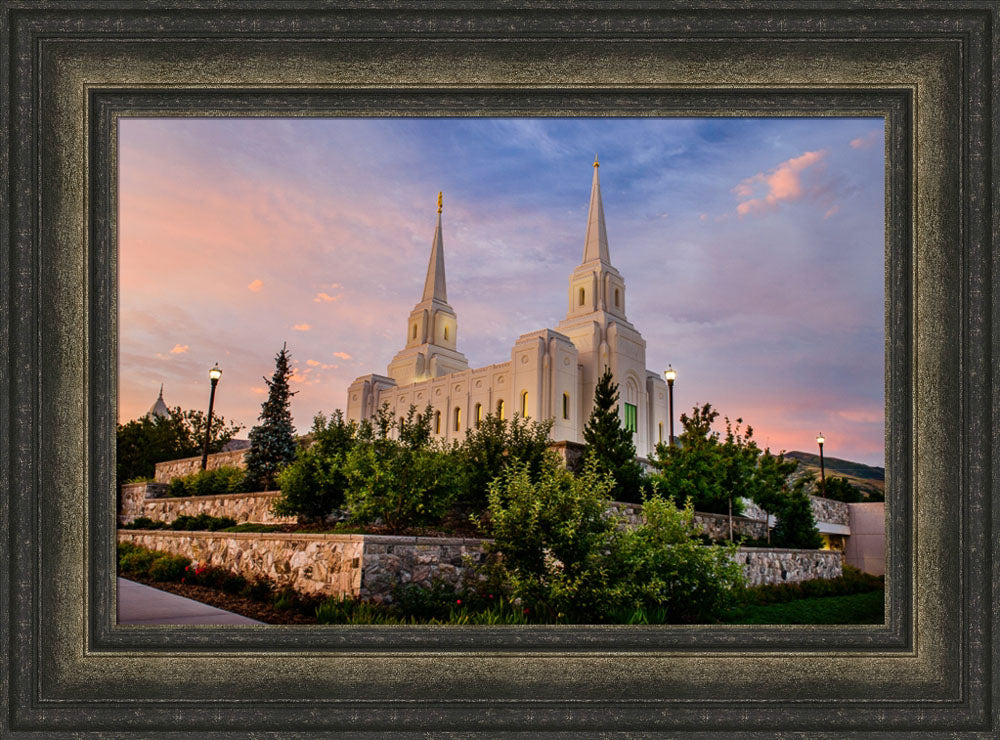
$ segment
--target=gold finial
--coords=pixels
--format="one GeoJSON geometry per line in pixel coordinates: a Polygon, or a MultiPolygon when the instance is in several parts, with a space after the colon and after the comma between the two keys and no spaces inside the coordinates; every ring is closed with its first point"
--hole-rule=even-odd
{"type": "Polygon", "coordinates": [[[597,168],[599,167],[599,163],[597,154],[595,152],[595,159],[593,165],[596,169],[597,168]]]}
{"type": "Polygon", "coordinates": [[[442,192],[439,192],[437,202],[438,208],[437,212],[439,215],[442,211],[442,192]]]}

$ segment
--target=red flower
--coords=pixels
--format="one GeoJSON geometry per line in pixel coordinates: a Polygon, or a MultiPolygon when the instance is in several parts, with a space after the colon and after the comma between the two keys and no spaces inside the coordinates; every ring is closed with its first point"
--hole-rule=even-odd
{"type": "Polygon", "coordinates": [[[188,571],[190,567],[191,566],[185,566],[185,569],[183,570],[188,571]]]}
{"type": "Polygon", "coordinates": [[[461,599],[457,599],[456,602],[456,604],[460,604],[462,603],[461,599]]]}
{"type": "Polygon", "coordinates": [[[186,578],[182,576],[181,583],[185,583],[186,582],[186,578]]]}

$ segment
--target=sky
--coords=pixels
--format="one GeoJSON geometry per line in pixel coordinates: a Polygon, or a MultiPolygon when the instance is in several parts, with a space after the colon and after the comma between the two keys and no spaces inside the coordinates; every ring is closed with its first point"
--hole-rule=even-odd
{"type": "Polygon", "coordinates": [[[294,362],[292,411],[297,431],[307,432],[315,414],[345,407],[347,387],[359,375],[385,372],[390,359],[404,346],[408,314],[421,297],[435,224],[438,192],[443,191],[443,232],[448,298],[458,317],[458,347],[473,368],[507,360],[518,335],[556,325],[566,314],[569,275],[582,257],[594,157],[597,153],[611,260],[625,278],[627,317],[646,339],[646,367],[659,373],[670,364],[676,369],[675,416],[707,401],[724,416],[749,422],[759,443],[774,450],[816,451],[816,434],[824,433],[826,455],[877,465],[884,465],[884,154],[883,120],[868,118],[123,118],[119,125],[119,422],[147,413],[163,384],[167,406],[206,409],[209,392],[208,370],[217,362],[222,370],[214,412],[245,427],[244,438],[259,415],[276,354],[286,342],[294,362]]]}

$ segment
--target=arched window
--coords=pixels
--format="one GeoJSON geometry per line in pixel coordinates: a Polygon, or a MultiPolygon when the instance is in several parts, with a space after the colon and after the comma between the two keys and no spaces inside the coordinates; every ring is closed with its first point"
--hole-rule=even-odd
{"type": "Polygon", "coordinates": [[[570,398],[568,393],[563,393],[562,400],[562,407],[563,419],[569,420],[569,408],[570,398]]]}
{"type": "Polygon", "coordinates": [[[482,420],[482,404],[478,402],[475,406],[475,424],[477,429],[480,425],[482,420]]]}
{"type": "Polygon", "coordinates": [[[521,395],[521,414],[522,418],[528,418],[528,391],[523,391],[521,395]]]}
{"type": "Polygon", "coordinates": [[[504,402],[502,399],[497,402],[497,412],[498,418],[502,420],[505,418],[504,415],[505,407],[504,402]]]}
{"type": "Polygon", "coordinates": [[[435,434],[440,434],[441,430],[441,413],[439,410],[435,412],[435,434]]]}
{"type": "Polygon", "coordinates": [[[658,442],[662,442],[663,440],[663,423],[659,421],[658,428],[658,442]]]}
{"type": "Polygon", "coordinates": [[[580,307],[581,306],[583,306],[585,302],[585,289],[581,287],[579,290],[579,298],[578,298],[580,307]]]}
{"type": "Polygon", "coordinates": [[[455,407],[454,412],[454,431],[461,431],[461,407],[455,407]]]}
{"type": "Polygon", "coordinates": [[[412,339],[416,339],[417,335],[418,328],[417,324],[414,324],[412,328],[412,339]]]}
{"type": "Polygon", "coordinates": [[[443,330],[443,336],[444,340],[448,340],[449,336],[449,329],[446,325],[443,330]]]}
{"type": "Polygon", "coordinates": [[[620,305],[620,292],[618,288],[616,288],[615,291],[614,296],[615,296],[614,300],[615,306],[617,309],[620,305]]]}

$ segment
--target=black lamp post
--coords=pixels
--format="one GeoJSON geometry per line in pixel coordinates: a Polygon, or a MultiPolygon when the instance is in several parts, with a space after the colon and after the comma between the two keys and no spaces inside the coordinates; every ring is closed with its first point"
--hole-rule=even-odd
{"type": "Polygon", "coordinates": [[[825,440],[825,438],[821,432],[817,437],[816,440],[819,446],[821,470],[821,495],[825,497],[825,469],[823,448],[825,440]]]}
{"type": "Polygon", "coordinates": [[[206,470],[207,464],[208,448],[209,444],[216,387],[221,376],[222,372],[216,364],[209,372],[211,383],[210,403],[209,403],[207,420],[201,465],[201,470],[206,470]]]}
{"type": "Polygon", "coordinates": [[[668,364],[668,369],[663,372],[668,385],[668,400],[669,422],[669,445],[674,446],[674,425],[673,402],[673,390],[674,382],[677,376],[677,371],[668,364]]]}

